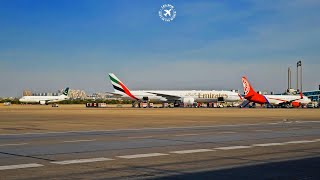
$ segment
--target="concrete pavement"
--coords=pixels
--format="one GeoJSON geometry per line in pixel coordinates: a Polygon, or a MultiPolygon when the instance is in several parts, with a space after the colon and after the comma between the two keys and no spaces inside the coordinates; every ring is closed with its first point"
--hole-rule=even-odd
{"type": "MultiPolygon", "coordinates": [[[[253,177],[259,173],[251,170],[258,167],[259,171],[264,171],[260,167],[267,166],[269,171],[273,167],[275,178],[280,177],[277,167],[286,162],[289,167],[291,162],[298,164],[309,164],[305,162],[317,162],[320,151],[320,123],[316,121],[278,121],[280,122],[249,124],[235,124],[215,126],[201,126],[133,129],[88,131],[59,132],[12,134],[0,135],[0,179],[75,179],[79,178],[88,179],[122,179],[126,178],[135,179],[160,178],[193,178],[197,175],[201,177],[227,177],[232,172],[241,170],[240,175],[244,175],[245,167],[249,167],[247,177],[253,177]]],[[[310,170],[298,174],[293,172],[291,177],[300,177],[319,178],[319,172],[310,170]]],[[[320,168],[320,164],[313,164],[312,168],[320,168]]],[[[272,176],[260,177],[264,179],[272,176]]]]}

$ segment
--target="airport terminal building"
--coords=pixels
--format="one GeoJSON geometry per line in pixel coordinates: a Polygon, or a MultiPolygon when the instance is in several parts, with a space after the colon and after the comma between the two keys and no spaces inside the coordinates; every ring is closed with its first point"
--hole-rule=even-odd
{"type": "Polygon", "coordinates": [[[307,91],[303,92],[303,96],[304,95],[308,97],[313,101],[315,101],[319,102],[320,92],[320,90],[315,90],[313,91],[307,91]]]}

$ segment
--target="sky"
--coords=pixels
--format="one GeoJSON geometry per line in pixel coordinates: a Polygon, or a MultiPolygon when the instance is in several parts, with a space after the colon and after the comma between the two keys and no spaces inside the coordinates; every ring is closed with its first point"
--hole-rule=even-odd
{"type": "Polygon", "coordinates": [[[245,75],[257,90],[283,92],[287,87],[287,68],[291,65],[293,84],[295,88],[296,61],[302,60],[303,70],[303,90],[316,90],[320,82],[319,76],[320,62],[320,0],[228,0],[224,1],[216,0],[114,0],[0,0],[0,96],[21,96],[24,89],[40,92],[47,91],[54,92],[67,86],[73,89],[81,89],[90,93],[113,91],[112,86],[106,74],[112,72],[131,89],[213,89],[222,90],[237,89],[243,91],[241,77],[245,75]],[[160,19],[158,12],[163,4],[170,4],[175,7],[176,17],[170,23],[160,19]]]}

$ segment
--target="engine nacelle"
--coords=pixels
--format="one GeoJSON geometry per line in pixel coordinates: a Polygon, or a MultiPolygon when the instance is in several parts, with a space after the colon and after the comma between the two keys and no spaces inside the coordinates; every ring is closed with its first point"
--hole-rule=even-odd
{"type": "Polygon", "coordinates": [[[301,106],[301,103],[299,102],[292,102],[292,106],[296,108],[301,106]]]}
{"type": "Polygon", "coordinates": [[[188,97],[184,97],[186,98],[182,98],[182,102],[187,105],[193,105],[194,101],[194,98],[188,97]]]}
{"type": "Polygon", "coordinates": [[[46,105],[46,101],[40,101],[38,102],[42,105],[46,105]]]}

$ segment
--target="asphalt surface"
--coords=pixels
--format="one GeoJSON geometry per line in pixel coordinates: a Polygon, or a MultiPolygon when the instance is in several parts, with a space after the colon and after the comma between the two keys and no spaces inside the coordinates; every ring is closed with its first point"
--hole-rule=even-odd
{"type": "Polygon", "coordinates": [[[240,124],[216,126],[200,126],[172,128],[157,128],[87,131],[59,132],[12,134],[0,134],[0,179],[214,179],[320,179],[320,121],[283,121],[273,123],[245,124],[240,124]]]}

